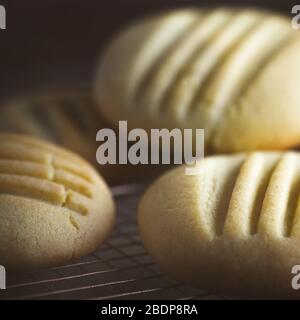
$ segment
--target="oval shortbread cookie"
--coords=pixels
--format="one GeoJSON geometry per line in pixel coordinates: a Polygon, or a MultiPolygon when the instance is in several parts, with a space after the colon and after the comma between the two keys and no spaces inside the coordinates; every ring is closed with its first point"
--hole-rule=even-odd
{"type": "Polygon", "coordinates": [[[185,175],[184,167],[177,168],[157,180],[145,194],[139,206],[139,224],[141,235],[147,248],[161,268],[168,274],[176,279],[214,292],[237,296],[256,297],[291,297],[300,298],[299,292],[292,289],[292,267],[300,264],[300,155],[294,152],[282,153],[256,153],[209,157],[198,162],[200,174],[196,176],[185,175]]]}
{"type": "Polygon", "coordinates": [[[174,11],[145,19],[127,28],[115,38],[102,56],[95,84],[95,94],[100,108],[114,124],[119,120],[128,120],[130,126],[140,128],[204,128],[207,146],[213,151],[227,152],[244,150],[286,148],[300,143],[300,128],[298,123],[300,94],[298,88],[300,73],[299,53],[300,49],[300,35],[291,26],[290,19],[269,12],[246,9],[231,9],[201,10],[195,9],[174,11]]]}
{"type": "Polygon", "coordinates": [[[114,222],[114,205],[111,193],[103,180],[93,168],[84,160],[72,153],[41,140],[27,136],[22,135],[0,134],[0,264],[11,270],[26,270],[59,265],[91,252],[97,248],[110,233],[114,222]]]}

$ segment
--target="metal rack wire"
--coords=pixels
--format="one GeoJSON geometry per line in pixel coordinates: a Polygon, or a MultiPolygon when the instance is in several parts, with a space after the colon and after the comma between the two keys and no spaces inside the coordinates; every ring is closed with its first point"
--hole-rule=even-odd
{"type": "Polygon", "coordinates": [[[0,291],[0,299],[118,299],[222,299],[222,297],[213,296],[201,290],[185,286],[168,279],[158,269],[153,261],[145,251],[138,233],[136,221],[136,211],[137,203],[144,188],[140,184],[113,188],[118,210],[116,227],[114,233],[98,251],[73,263],[58,267],[8,277],[7,290],[0,291]]]}

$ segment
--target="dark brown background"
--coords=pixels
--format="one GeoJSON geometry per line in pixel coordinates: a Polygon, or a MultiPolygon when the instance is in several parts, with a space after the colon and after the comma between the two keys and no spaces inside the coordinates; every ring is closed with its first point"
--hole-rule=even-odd
{"type": "Polygon", "coordinates": [[[291,7],[298,2],[281,0],[267,1],[245,1],[241,0],[229,1],[150,0],[46,0],[0,0],[0,4],[5,5],[7,12],[7,30],[0,30],[0,97],[15,94],[20,94],[29,88],[56,83],[81,82],[86,83],[90,81],[93,73],[93,68],[97,56],[101,47],[118,28],[127,22],[139,16],[172,7],[195,5],[249,5],[270,8],[291,15],[291,7]]]}

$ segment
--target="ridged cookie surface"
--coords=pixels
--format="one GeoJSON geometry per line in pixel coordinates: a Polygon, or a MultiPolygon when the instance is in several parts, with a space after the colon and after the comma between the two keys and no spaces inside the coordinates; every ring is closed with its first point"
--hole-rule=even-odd
{"type": "Polygon", "coordinates": [[[0,264],[11,270],[25,270],[52,266],[61,264],[91,252],[99,246],[111,231],[114,221],[114,206],[111,194],[104,181],[92,167],[84,160],[72,153],[41,140],[27,136],[22,135],[0,134],[0,264]]]}
{"type": "Polygon", "coordinates": [[[112,127],[103,118],[99,112],[91,95],[87,90],[81,89],[75,90],[58,90],[35,93],[17,98],[9,99],[1,104],[0,109],[0,132],[20,133],[37,137],[62,146],[75,152],[82,156],[97,167],[103,176],[109,184],[121,184],[133,182],[149,177],[156,176],[162,171],[160,168],[154,167],[150,168],[143,165],[139,166],[127,165],[100,165],[96,163],[96,152],[101,143],[96,142],[96,137],[98,130],[112,127]]]}
{"type": "Polygon", "coordinates": [[[156,181],[145,194],[139,206],[139,224],[141,235],[147,248],[158,264],[167,274],[176,279],[209,290],[214,293],[223,293],[228,295],[252,297],[290,297],[299,298],[299,292],[293,290],[291,285],[292,277],[292,267],[300,264],[300,154],[291,152],[285,153],[256,153],[209,157],[198,162],[200,174],[193,176],[185,175],[185,167],[180,167],[168,173],[156,181]]]}
{"type": "Polygon", "coordinates": [[[300,140],[300,128],[298,124],[300,94],[298,88],[300,73],[300,63],[298,58],[300,47],[300,37],[298,32],[292,29],[290,19],[269,12],[246,9],[236,9],[199,10],[195,9],[174,11],[145,19],[127,28],[115,38],[102,56],[95,86],[95,92],[100,108],[115,125],[118,120],[128,120],[131,127],[144,128],[204,128],[207,145],[214,151],[228,151],[285,148],[298,144],[300,140]]]}
{"type": "Polygon", "coordinates": [[[20,133],[39,137],[63,146],[81,155],[91,162],[95,162],[95,155],[97,146],[95,138],[98,130],[108,126],[101,118],[89,93],[83,89],[78,90],[50,91],[47,93],[38,93],[9,100],[3,103],[0,109],[0,132],[20,133]]]}

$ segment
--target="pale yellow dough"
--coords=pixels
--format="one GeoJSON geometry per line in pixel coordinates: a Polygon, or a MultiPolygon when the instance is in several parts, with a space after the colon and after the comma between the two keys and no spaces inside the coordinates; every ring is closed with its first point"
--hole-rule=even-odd
{"type": "Polygon", "coordinates": [[[208,10],[191,9],[174,11],[146,18],[126,28],[114,38],[101,56],[94,89],[99,108],[114,125],[120,120],[127,120],[131,128],[204,128],[207,148],[215,152],[226,152],[261,149],[283,149],[300,144],[299,108],[300,92],[299,88],[300,70],[300,39],[299,32],[293,29],[289,18],[269,12],[249,9],[212,9],[208,10]]]}
{"type": "Polygon", "coordinates": [[[22,271],[60,265],[94,251],[109,235],[113,227],[115,216],[112,196],[102,177],[84,160],[75,154],[39,139],[23,135],[0,134],[0,264],[6,267],[10,271],[22,271]]]}
{"type": "Polygon", "coordinates": [[[216,293],[239,297],[266,298],[300,298],[300,292],[292,289],[292,267],[300,264],[300,154],[292,152],[281,153],[269,152],[256,152],[229,156],[213,156],[199,161],[200,174],[196,176],[185,175],[185,167],[179,167],[164,175],[153,184],[145,194],[139,206],[139,226],[141,235],[146,247],[157,263],[168,275],[178,280],[216,293]]]}

